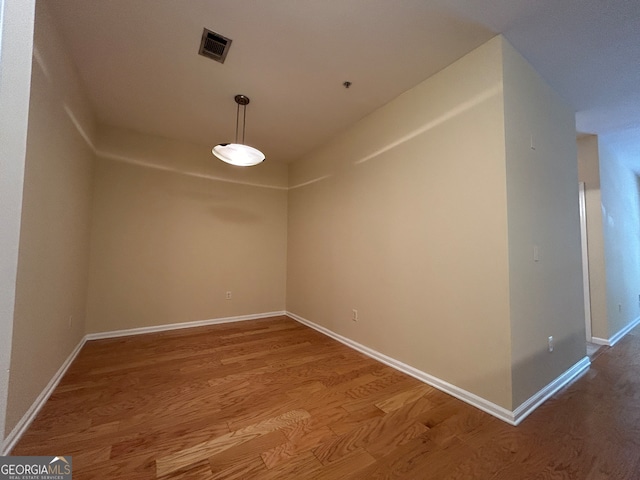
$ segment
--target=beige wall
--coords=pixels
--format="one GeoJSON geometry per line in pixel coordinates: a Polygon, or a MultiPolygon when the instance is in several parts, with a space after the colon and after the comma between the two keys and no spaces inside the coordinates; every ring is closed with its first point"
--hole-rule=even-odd
{"type": "Polygon", "coordinates": [[[496,38],[367,117],[315,153],[290,165],[287,310],[506,408],[511,408],[509,291],[501,40],[496,38]],[[359,310],[359,322],[351,322],[352,309],[359,310]]]}
{"type": "Polygon", "coordinates": [[[577,141],[578,151],[578,166],[579,180],[585,183],[587,231],[590,301],[591,305],[591,319],[592,337],[603,339],[608,339],[610,335],[607,316],[606,281],[604,251],[604,242],[602,222],[602,212],[598,146],[598,138],[594,135],[580,136],[577,141]]]}
{"type": "Polygon", "coordinates": [[[84,335],[93,152],[86,140],[92,136],[91,115],[82,96],[76,73],[46,10],[46,2],[37,2],[35,31],[23,204],[21,226],[7,419],[7,431],[11,430],[25,413],[84,335]]]}
{"type": "Polygon", "coordinates": [[[640,155],[637,138],[640,138],[640,128],[626,132],[622,132],[599,137],[598,146],[599,151],[606,277],[607,301],[608,335],[605,339],[613,337],[635,321],[640,317],[640,173],[637,168],[640,155]]]}
{"type": "Polygon", "coordinates": [[[577,160],[574,113],[569,107],[510,45],[504,40],[504,88],[509,254],[511,335],[513,390],[513,408],[517,407],[586,356],[579,211],[577,160]],[[554,336],[555,346],[553,353],[548,351],[548,336],[554,336]],[[534,246],[538,249],[538,261],[534,261],[534,246]]]}
{"type": "Polygon", "coordinates": [[[97,332],[280,311],[285,309],[287,218],[286,166],[266,162],[251,169],[231,167],[214,158],[209,148],[126,131],[103,128],[98,141],[92,229],[87,332],[97,332]],[[226,291],[232,291],[232,300],[225,300],[226,291]]]}
{"type": "Polygon", "coordinates": [[[0,309],[0,456],[5,454],[5,437],[9,433],[5,431],[11,355],[11,342],[13,331],[18,254],[27,132],[33,36],[34,0],[0,0],[0,226],[0,309]]]}
{"type": "Polygon", "coordinates": [[[287,310],[504,407],[513,410],[585,356],[585,351],[574,114],[502,37],[497,37],[435,76],[397,98],[318,151],[290,166],[288,285],[287,310]],[[555,352],[548,353],[548,336],[555,337],[555,352]],[[360,321],[351,322],[351,309],[358,309],[360,321]],[[533,261],[533,246],[538,246],[540,261],[533,261]]]}
{"type": "Polygon", "coordinates": [[[572,201],[576,151],[565,144],[568,111],[499,36],[381,108],[314,153],[289,166],[268,163],[241,170],[216,161],[206,147],[102,126],[97,136],[77,78],[41,1],[38,5],[25,187],[7,427],[12,429],[84,334],[287,310],[510,410],[582,356],[578,341],[574,255],[569,250],[577,232],[572,201]],[[566,254],[559,264],[567,268],[563,293],[570,299],[563,306],[547,283],[554,284],[552,259],[566,254]],[[520,155],[530,129],[549,146],[535,151],[544,161],[529,171],[530,154],[520,155]],[[531,265],[532,231],[539,232],[543,265],[531,265]],[[546,355],[547,335],[556,335],[559,351],[546,355]],[[536,187],[555,201],[550,211],[536,187]],[[359,322],[351,322],[352,309],[359,310],[359,322]],[[530,276],[535,275],[532,291],[528,292],[530,276]],[[573,169],[566,163],[573,154],[573,169]],[[559,156],[559,166],[549,161],[559,156]]]}

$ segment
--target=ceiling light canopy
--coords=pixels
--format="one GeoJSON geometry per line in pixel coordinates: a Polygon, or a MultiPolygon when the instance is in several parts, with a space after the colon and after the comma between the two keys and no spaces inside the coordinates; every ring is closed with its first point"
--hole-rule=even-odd
{"type": "Polygon", "coordinates": [[[244,95],[235,95],[235,101],[237,105],[235,143],[225,143],[219,144],[212,148],[212,152],[216,157],[223,161],[232,165],[245,167],[257,165],[265,160],[264,154],[257,149],[244,144],[246,117],[246,105],[250,103],[250,99],[244,95]],[[240,117],[240,107],[242,107],[242,135],[241,144],[238,140],[240,117]]]}

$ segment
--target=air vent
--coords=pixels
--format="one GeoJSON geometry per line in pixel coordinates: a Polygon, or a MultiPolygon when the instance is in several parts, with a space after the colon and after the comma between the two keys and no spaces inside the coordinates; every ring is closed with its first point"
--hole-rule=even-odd
{"type": "Polygon", "coordinates": [[[224,63],[226,57],[231,44],[232,40],[205,28],[203,31],[199,54],[212,59],[221,63],[224,63]]]}

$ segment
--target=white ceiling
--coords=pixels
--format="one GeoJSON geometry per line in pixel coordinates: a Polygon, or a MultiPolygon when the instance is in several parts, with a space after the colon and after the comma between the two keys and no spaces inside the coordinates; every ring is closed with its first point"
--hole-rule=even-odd
{"type": "Polygon", "coordinates": [[[249,96],[246,142],[261,149],[270,161],[290,162],[501,32],[575,110],[578,132],[605,133],[640,130],[640,0],[174,0],[46,0],[79,71],[99,123],[210,145],[234,140],[236,106],[232,97],[239,93],[249,96]],[[204,26],[234,40],[224,65],[197,54],[204,26]],[[344,81],[353,82],[348,90],[342,86],[344,81]]]}

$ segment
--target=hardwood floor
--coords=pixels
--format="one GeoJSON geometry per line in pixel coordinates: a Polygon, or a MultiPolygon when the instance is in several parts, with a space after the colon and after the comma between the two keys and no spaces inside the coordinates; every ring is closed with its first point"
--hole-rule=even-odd
{"type": "Polygon", "coordinates": [[[518,427],[512,427],[452,397],[366,357],[285,317],[88,342],[11,455],[73,455],[74,479],[388,479],[640,479],[640,329],[636,329],[613,348],[599,352],[588,373],[550,399],[518,427]]]}

